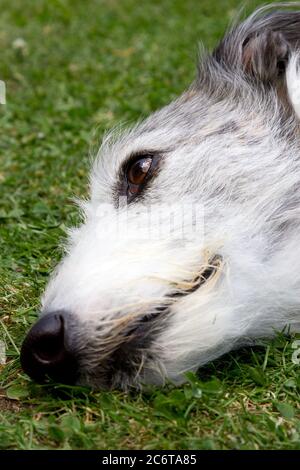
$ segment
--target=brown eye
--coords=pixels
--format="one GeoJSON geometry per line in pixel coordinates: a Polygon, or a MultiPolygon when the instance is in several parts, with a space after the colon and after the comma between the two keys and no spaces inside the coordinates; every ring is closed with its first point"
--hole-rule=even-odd
{"type": "Polygon", "coordinates": [[[152,161],[152,157],[143,157],[136,161],[128,167],[127,174],[127,178],[129,185],[130,191],[134,193],[138,191],[140,185],[144,182],[145,178],[151,167],[152,161]]]}

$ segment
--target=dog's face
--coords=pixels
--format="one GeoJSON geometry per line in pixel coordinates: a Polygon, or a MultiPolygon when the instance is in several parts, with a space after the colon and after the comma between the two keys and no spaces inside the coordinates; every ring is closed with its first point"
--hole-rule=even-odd
{"type": "MultiPolygon", "coordinates": [[[[237,315],[240,307],[246,304],[249,295],[243,273],[246,265],[251,265],[252,253],[246,250],[245,239],[253,225],[250,200],[257,197],[257,188],[269,182],[266,175],[260,180],[261,167],[271,162],[287,143],[275,137],[279,124],[280,109],[284,109],[286,98],[281,80],[293,42],[292,35],[277,33],[278,17],[269,16],[270,35],[265,36],[266,19],[251,18],[246,25],[233,31],[214,53],[203,60],[196,83],[177,100],[129,131],[108,136],[104,141],[95,162],[91,177],[91,196],[89,201],[81,204],[85,222],[70,233],[66,255],[56,270],[43,296],[41,317],[24,342],[21,359],[24,367],[34,378],[41,379],[48,374],[62,381],[73,381],[98,387],[127,387],[148,383],[162,384],[169,379],[175,382],[183,381],[185,373],[230,349],[248,333],[250,321],[237,315]],[[273,60],[263,65],[258,49],[270,49],[273,60]]],[[[260,229],[262,222],[257,221],[256,231],[260,229]]]]}
{"type": "MultiPolygon", "coordinates": [[[[226,141],[223,123],[214,122],[217,128],[209,131],[220,133],[219,143],[212,156],[211,139],[201,133],[201,121],[196,120],[198,96],[191,93],[117,139],[109,137],[101,148],[92,173],[90,202],[82,204],[85,217],[84,225],[71,231],[67,254],[59,266],[43,297],[43,313],[58,312],[64,317],[66,335],[65,339],[78,356],[82,373],[78,380],[100,386],[125,386],[135,381],[162,382],[165,376],[175,378],[179,367],[184,371],[186,358],[180,358],[178,352],[190,348],[191,342],[198,342],[199,336],[195,329],[194,307],[208,303],[213,288],[208,289],[220,272],[222,260],[217,250],[221,241],[217,234],[210,246],[204,243],[203,205],[209,193],[221,190],[216,186],[205,189],[205,174],[199,174],[199,158],[206,167],[208,158],[219,158],[226,141]],[[182,110],[179,120],[177,115],[178,107],[182,110]]],[[[206,333],[206,349],[210,340],[206,333]]]]}

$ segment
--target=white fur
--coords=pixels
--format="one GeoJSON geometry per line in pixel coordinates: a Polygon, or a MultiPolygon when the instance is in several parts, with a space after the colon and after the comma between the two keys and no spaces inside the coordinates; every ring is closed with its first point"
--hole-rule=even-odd
{"type": "Polygon", "coordinates": [[[286,75],[288,93],[292,105],[297,116],[300,118],[300,55],[295,53],[291,58],[287,70],[287,77],[286,75]]]}

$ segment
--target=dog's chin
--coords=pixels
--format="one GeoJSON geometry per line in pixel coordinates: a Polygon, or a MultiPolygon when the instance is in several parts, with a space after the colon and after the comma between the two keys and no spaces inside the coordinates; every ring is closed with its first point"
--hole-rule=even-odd
{"type": "Polygon", "coordinates": [[[77,380],[77,385],[84,386],[96,390],[101,390],[105,391],[114,390],[118,390],[127,392],[134,391],[139,391],[152,386],[163,386],[165,383],[165,376],[162,371],[161,365],[151,357],[142,357],[136,355],[135,357],[129,356],[127,359],[123,357],[123,361],[116,361],[113,365],[109,360],[105,363],[100,364],[92,369],[81,367],[77,380]]]}
{"type": "Polygon", "coordinates": [[[117,390],[126,392],[133,391],[137,391],[143,389],[143,383],[139,381],[137,376],[133,375],[129,375],[121,371],[116,371],[111,374],[98,373],[96,372],[92,373],[88,373],[82,372],[77,381],[76,385],[87,387],[93,390],[99,390],[106,391],[117,390]]]}
{"type": "Polygon", "coordinates": [[[154,387],[163,387],[166,383],[164,378],[158,374],[154,374],[137,376],[131,375],[133,376],[126,375],[121,372],[117,373],[108,378],[107,377],[87,374],[82,374],[76,383],[76,385],[88,388],[95,391],[112,391],[114,390],[127,393],[132,392],[134,393],[148,390],[154,387]]]}

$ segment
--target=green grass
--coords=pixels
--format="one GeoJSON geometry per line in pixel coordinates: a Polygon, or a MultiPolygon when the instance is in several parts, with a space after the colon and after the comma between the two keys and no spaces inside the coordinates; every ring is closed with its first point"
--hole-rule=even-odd
{"type": "Polygon", "coordinates": [[[0,77],[7,84],[7,105],[0,108],[0,337],[6,344],[8,360],[6,366],[0,366],[0,447],[24,449],[34,448],[93,449],[101,448],[144,449],[300,449],[299,367],[291,362],[293,338],[280,336],[271,344],[232,353],[203,369],[198,378],[190,375],[188,384],[178,389],[150,390],[143,394],[132,394],[93,392],[77,387],[41,386],[33,383],[20,369],[18,351],[25,333],[36,318],[40,297],[50,272],[60,256],[59,245],[64,236],[66,227],[77,221],[76,208],[70,202],[73,196],[86,196],[89,155],[96,148],[104,131],[121,121],[132,122],[168,102],[184,89],[194,77],[194,67],[198,40],[212,48],[239,6],[239,1],[193,0],[154,0],[150,2],[108,0],[104,1],[60,0],[45,1],[15,0],[0,0],[0,44],[1,48],[0,77]]]}

